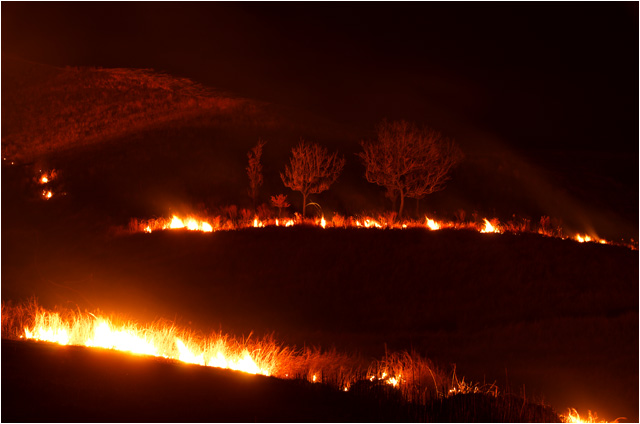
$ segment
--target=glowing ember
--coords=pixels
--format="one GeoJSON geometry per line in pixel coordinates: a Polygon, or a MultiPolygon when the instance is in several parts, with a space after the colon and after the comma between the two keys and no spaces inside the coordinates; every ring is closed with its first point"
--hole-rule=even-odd
{"type": "Polygon", "coordinates": [[[43,191],[42,193],[42,197],[45,199],[50,199],[52,196],[53,195],[51,191],[43,191]]]}
{"type": "Polygon", "coordinates": [[[323,229],[326,228],[326,221],[323,215],[321,219],[320,225],[323,229]]]}
{"type": "Polygon", "coordinates": [[[42,172],[42,170],[39,171],[43,173],[42,174],[39,179],[38,182],[43,185],[48,183],[55,179],[57,175],[56,170],[52,170],[49,172],[42,172]]]}

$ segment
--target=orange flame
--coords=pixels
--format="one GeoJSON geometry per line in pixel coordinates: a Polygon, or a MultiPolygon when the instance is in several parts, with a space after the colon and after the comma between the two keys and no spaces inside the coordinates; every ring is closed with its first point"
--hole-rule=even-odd
{"type": "Polygon", "coordinates": [[[425,216],[426,222],[427,227],[432,230],[438,230],[441,228],[439,223],[425,216]]]}
{"type": "MultiPolygon", "coordinates": [[[[228,336],[218,335],[202,340],[193,337],[185,332],[181,332],[171,325],[139,326],[134,323],[115,323],[109,318],[89,313],[74,312],[63,315],[36,307],[25,322],[31,323],[17,330],[21,338],[55,343],[63,345],[74,345],[112,349],[142,355],[147,355],[177,360],[182,362],[241,371],[252,374],[273,375],[289,378],[293,368],[286,367],[308,356],[306,352],[295,353],[294,351],[274,345],[260,345],[250,351],[247,344],[232,346],[228,343],[228,336]],[[294,359],[291,363],[284,362],[294,359]]],[[[374,374],[368,374],[366,378],[372,382],[376,380],[402,390],[407,383],[403,375],[411,376],[411,365],[406,369],[407,362],[391,361],[387,365],[374,374]]],[[[560,416],[564,422],[600,422],[596,414],[590,413],[585,420],[573,409],[569,409],[567,414],[560,416]]],[[[465,384],[463,379],[461,383],[449,390],[446,396],[479,391],[477,386],[465,384]]],[[[314,367],[307,370],[308,381],[323,383],[322,371],[314,367]]],[[[339,385],[340,390],[349,391],[350,385],[357,381],[355,373],[339,385]]],[[[12,310],[6,311],[3,303],[3,318],[12,316],[12,310]]],[[[16,311],[21,317],[26,317],[25,313],[16,311]]],[[[312,358],[314,363],[318,363],[317,358],[312,358]]]]}
{"type": "MultiPolygon", "coordinates": [[[[457,222],[437,220],[425,216],[425,221],[421,222],[407,220],[399,222],[383,217],[376,219],[371,217],[345,218],[338,215],[328,222],[324,216],[313,220],[300,218],[282,220],[277,218],[261,221],[257,216],[251,221],[233,221],[220,216],[215,216],[204,219],[191,216],[184,218],[173,215],[170,221],[162,218],[141,221],[133,220],[130,227],[133,232],[151,232],[160,230],[185,228],[192,231],[212,232],[222,230],[231,230],[249,227],[260,228],[268,226],[289,227],[303,223],[311,224],[324,229],[328,227],[392,229],[427,228],[431,230],[437,230],[445,228],[477,230],[482,233],[501,233],[508,232],[518,234],[525,232],[536,232],[535,228],[525,230],[516,223],[500,224],[496,218],[491,220],[483,218],[484,226],[474,222],[457,222]]],[[[579,242],[596,242],[602,244],[613,244],[637,250],[637,242],[625,243],[611,242],[592,235],[586,235],[576,234],[571,238],[579,242]]],[[[43,196],[46,200],[54,194],[44,191],[43,196]]],[[[555,236],[551,233],[541,232],[547,236],[555,236]]],[[[567,238],[558,233],[555,237],[567,238]]]]}
{"type": "MultiPolygon", "coordinates": [[[[606,423],[609,421],[599,419],[596,413],[589,410],[587,418],[582,418],[579,414],[575,408],[569,408],[566,415],[560,415],[564,423],[606,423]]],[[[621,419],[626,419],[626,417],[620,417],[610,422],[617,423],[621,419]]]]}
{"type": "Polygon", "coordinates": [[[223,339],[205,342],[200,345],[194,342],[186,343],[181,338],[176,336],[174,328],[141,328],[134,324],[116,326],[107,318],[88,314],[71,321],[64,321],[58,313],[43,311],[36,315],[33,326],[24,328],[24,338],[55,343],[63,345],[76,345],[106,348],[137,354],[148,355],[178,360],[183,362],[242,371],[253,374],[270,375],[272,371],[267,365],[259,366],[246,349],[239,352],[234,352],[226,346],[223,339]]]}
{"type": "Polygon", "coordinates": [[[485,227],[479,232],[484,233],[499,233],[499,231],[490,221],[485,218],[484,217],[485,227]]]}

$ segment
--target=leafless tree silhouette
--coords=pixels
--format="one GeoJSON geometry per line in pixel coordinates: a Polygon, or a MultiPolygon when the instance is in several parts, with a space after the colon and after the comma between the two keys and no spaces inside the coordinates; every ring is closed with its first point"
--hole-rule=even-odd
{"type": "Polygon", "coordinates": [[[285,172],[280,174],[282,180],[285,186],[295,191],[300,191],[303,197],[302,214],[305,216],[308,195],[320,193],[328,189],[336,180],[344,167],[345,159],[337,156],[337,151],[329,155],[328,150],[317,144],[313,143],[307,143],[302,139],[298,146],[292,148],[292,155],[289,165],[285,166],[285,172]]]}
{"type": "Polygon", "coordinates": [[[428,128],[419,128],[415,125],[404,120],[389,122],[385,120],[377,128],[377,142],[361,142],[363,151],[358,154],[366,168],[365,175],[368,182],[377,184],[386,188],[388,197],[393,198],[399,194],[400,202],[398,216],[402,216],[405,197],[421,199],[427,195],[444,188],[445,184],[449,179],[450,170],[462,160],[462,153],[458,146],[451,140],[443,136],[438,132],[428,128]]]}
{"type": "Polygon", "coordinates": [[[263,184],[263,180],[261,160],[262,150],[266,142],[260,139],[257,144],[247,153],[248,161],[248,165],[246,168],[247,174],[249,178],[249,188],[248,195],[252,198],[254,211],[256,210],[258,191],[259,187],[263,184]]]}

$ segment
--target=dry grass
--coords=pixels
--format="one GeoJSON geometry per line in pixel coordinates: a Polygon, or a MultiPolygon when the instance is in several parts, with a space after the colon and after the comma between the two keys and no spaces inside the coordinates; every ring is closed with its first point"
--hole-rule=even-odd
{"type": "MultiPolygon", "coordinates": [[[[399,405],[406,405],[419,420],[440,418],[444,415],[467,417],[476,413],[476,406],[471,409],[464,403],[458,405],[465,396],[481,394],[484,398],[479,401],[488,412],[497,408],[507,408],[504,417],[510,421],[514,419],[511,405],[503,405],[495,385],[485,387],[459,380],[453,371],[452,377],[416,352],[390,352],[380,360],[366,361],[361,356],[315,347],[299,348],[284,346],[271,336],[260,338],[249,337],[240,339],[220,332],[206,336],[187,329],[179,328],[169,321],[159,320],[149,325],[142,325],[122,317],[103,317],[99,312],[91,313],[67,309],[45,310],[34,300],[14,306],[11,302],[2,302],[2,337],[9,339],[22,339],[28,331],[34,332],[38,327],[48,328],[67,329],[69,345],[85,345],[94,338],[96,323],[105,320],[113,329],[134,334],[146,340],[152,340],[159,356],[175,359],[182,355],[175,339],[180,340],[196,356],[211,364],[214,358],[234,358],[249,354],[264,374],[286,379],[301,379],[316,383],[322,383],[343,391],[354,390],[357,396],[382,396],[386,402],[394,398],[399,405]],[[462,409],[454,413],[445,406],[451,403],[462,409]],[[486,396],[496,399],[487,403],[486,396]]],[[[519,418],[536,421],[534,414],[519,418]]]]}
{"type": "Polygon", "coordinates": [[[2,145],[4,156],[24,161],[51,152],[95,143],[168,122],[186,119],[206,113],[220,114],[246,108],[248,102],[208,90],[188,79],[175,77],[145,69],[67,68],[56,70],[40,80],[22,80],[20,75],[13,75],[6,85],[7,89],[3,96],[3,104],[12,105],[2,109],[3,130],[2,145]]]}

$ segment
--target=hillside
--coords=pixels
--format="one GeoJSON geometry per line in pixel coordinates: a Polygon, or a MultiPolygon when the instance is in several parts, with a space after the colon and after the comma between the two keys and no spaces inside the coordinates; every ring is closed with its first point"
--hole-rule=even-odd
{"type": "Polygon", "coordinates": [[[547,238],[536,235],[489,235],[466,231],[388,230],[296,228],[270,228],[200,234],[177,231],[111,236],[109,220],[101,221],[93,210],[64,198],[56,202],[21,200],[19,191],[4,189],[10,185],[3,177],[2,251],[2,299],[16,302],[35,295],[45,307],[97,308],[109,313],[124,313],[144,323],[164,317],[204,332],[219,329],[233,334],[261,336],[275,331],[276,338],[290,345],[313,345],[380,358],[388,350],[414,349],[446,368],[455,362],[459,374],[475,381],[495,382],[516,392],[524,385],[528,397],[547,401],[560,413],[569,407],[594,410],[607,419],[623,416],[636,419],[638,376],[638,254],[625,248],[547,238]]]}
{"type": "Polygon", "coordinates": [[[185,78],[179,78],[144,69],[58,68],[3,57],[2,90],[2,155],[18,161],[29,161],[39,156],[102,142],[173,121],[186,119],[205,114],[223,116],[232,113],[248,113],[249,102],[207,89],[185,78]]]}
{"type": "MultiPolygon", "coordinates": [[[[58,189],[73,197],[82,192],[81,204],[123,225],[131,218],[165,215],[177,209],[211,209],[234,204],[240,208],[249,207],[251,203],[247,194],[246,152],[261,138],[267,141],[263,158],[265,182],[259,194],[259,202],[268,202],[270,196],[283,193],[288,195],[294,211],[300,209],[298,194],[284,187],[279,176],[287,162],[290,150],[301,138],[338,150],[348,160],[344,172],[330,190],[312,197],[328,216],[335,212],[349,215],[388,209],[390,204],[381,187],[365,182],[363,165],[356,157],[361,139],[373,138],[373,129],[336,123],[303,110],[241,98],[202,86],[190,80],[147,70],[131,69],[60,68],[37,64],[3,56],[2,129],[2,151],[7,160],[32,167],[27,174],[53,168],[61,171],[58,189]]],[[[458,140],[466,155],[464,162],[454,172],[446,190],[430,195],[418,205],[411,199],[407,205],[407,213],[414,216],[425,213],[451,219],[462,209],[469,217],[473,212],[509,221],[514,215],[536,222],[543,216],[549,216],[569,231],[587,233],[614,240],[638,239],[637,184],[627,178],[634,166],[624,156],[565,152],[514,152],[484,133],[461,132],[458,140]]]]}

